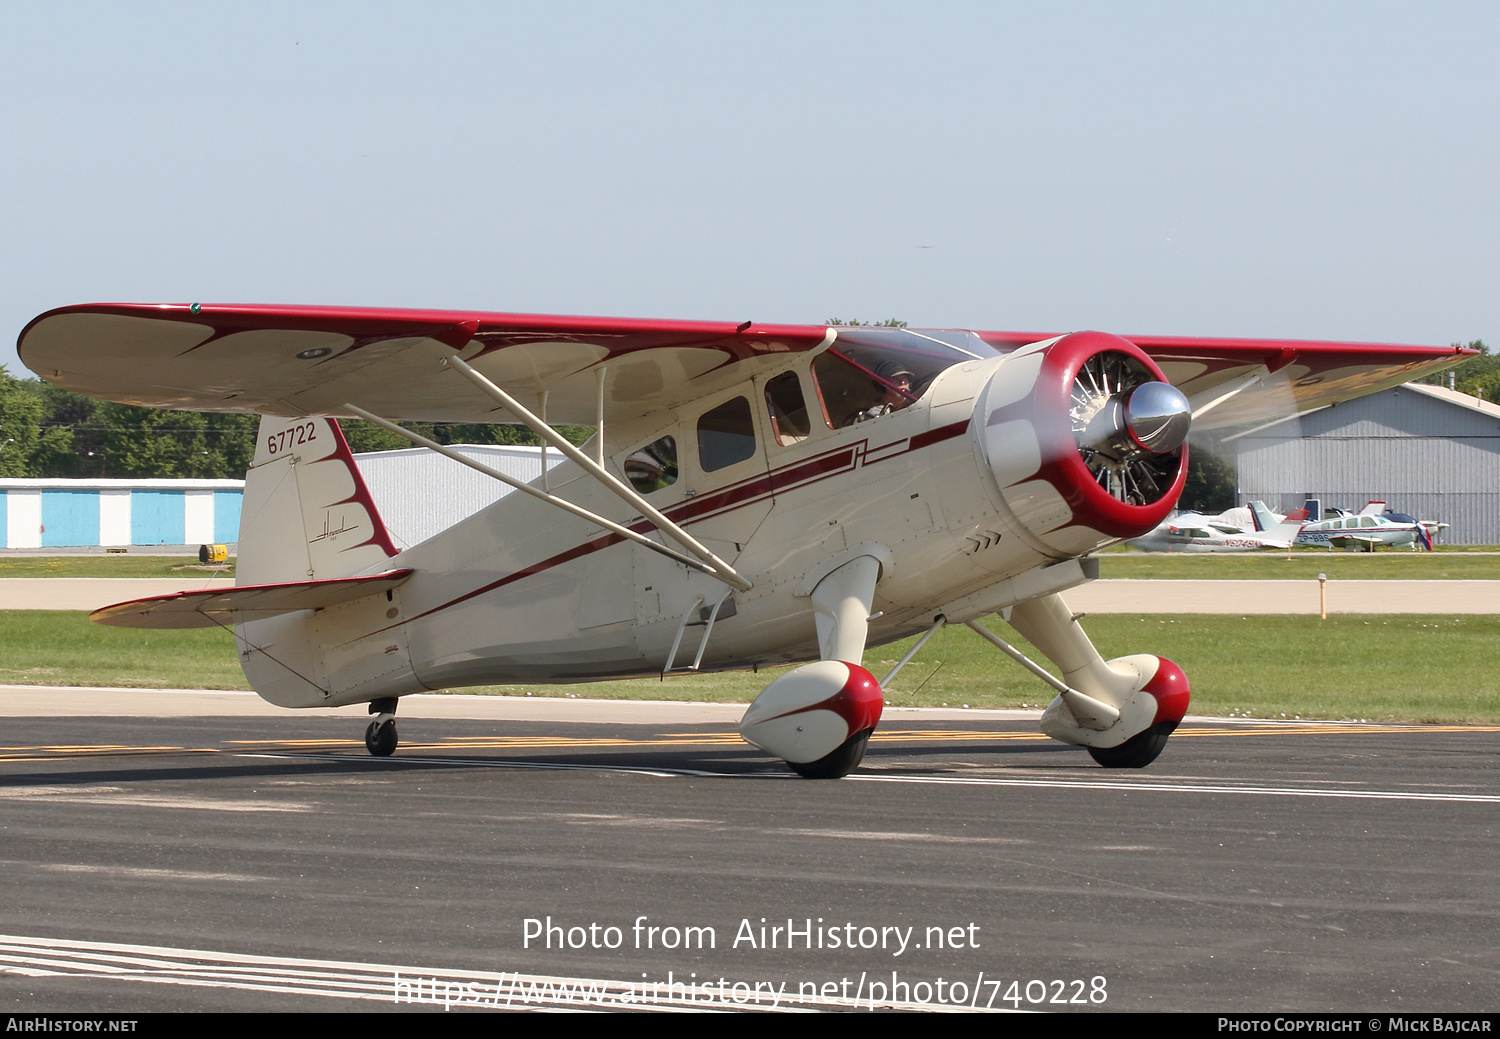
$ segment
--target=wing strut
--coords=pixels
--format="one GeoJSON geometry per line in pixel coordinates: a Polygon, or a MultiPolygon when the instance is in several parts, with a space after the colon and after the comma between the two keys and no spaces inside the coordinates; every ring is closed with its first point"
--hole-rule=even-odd
{"type": "MultiPolygon", "coordinates": [[[[538,418],[502,389],[454,354],[447,359],[448,364],[501,404],[545,441],[550,443],[619,497],[708,566],[708,572],[740,591],[750,590],[751,585],[728,564],[654,507],[635,491],[582,452],[554,429],[538,418]]],[[[603,435],[599,430],[601,460],[603,435]]],[[[601,378],[600,391],[602,401],[603,383],[601,378]]]]}
{"type": "Polygon", "coordinates": [[[729,583],[729,577],[716,571],[713,567],[653,541],[636,531],[607,519],[571,502],[531,486],[355,405],[347,402],[343,406],[362,418],[399,435],[422,447],[427,448],[514,488],[603,527],[617,534],[692,568],[729,583]]]}

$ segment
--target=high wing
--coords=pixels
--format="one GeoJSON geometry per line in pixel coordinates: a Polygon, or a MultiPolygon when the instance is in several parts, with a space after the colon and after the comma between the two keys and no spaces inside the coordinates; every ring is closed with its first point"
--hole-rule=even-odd
{"type": "MultiPolygon", "coordinates": [[[[545,398],[548,422],[592,424],[600,411],[617,422],[681,405],[783,364],[788,354],[816,351],[835,342],[839,328],[363,308],[200,304],[89,304],[52,310],[31,321],[18,338],[22,362],[51,382],[90,396],[145,406],[282,415],[348,415],[348,402],[395,420],[507,422],[515,418],[443,362],[455,353],[529,407],[545,398]]],[[[1191,400],[1197,428],[1226,426],[1308,410],[1410,380],[1462,357],[1460,348],[1315,342],[1129,336],[1191,400]]],[[[1000,353],[1052,337],[1049,333],[979,332],[973,339],[1000,353]]]]}
{"type": "Polygon", "coordinates": [[[744,381],[767,361],[814,349],[830,338],[822,327],[785,326],[460,312],[280,306],[95,304],[58,309],[35,318],[21,333],[17,349],[26,365],[50,382],[93,397],[152,407],[281,415],[347,415],[346,401],[399,421],[508,422],[517,421],[443,362],[455,353],[533,409],[546,392],[549,423],[593,424],[598,413],[600,382],[595,370],[604,368],[605,413],[615,422],[662,410],[744,381]]]}
{"type": "MultiPolygon", "coordinates": [[[[1169,381],[1189,398],[1194,410],[1193,429],[1200,430],[1228,427],[1285,416],[1344,401],[1419,378],[1477,352],[1464,348],[1371,343],[1124,335],[1157,363],[1169,381]]],[[[1049,337],[1038,333],[979,333],[988,343],[1015,347],[1049,337]]]]}

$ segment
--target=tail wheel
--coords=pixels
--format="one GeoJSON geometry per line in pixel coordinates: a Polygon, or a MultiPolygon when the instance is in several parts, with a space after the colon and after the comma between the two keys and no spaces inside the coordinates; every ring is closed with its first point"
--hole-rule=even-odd
{"type": "Polygon", "coordinates": [[[1142,732],[1118,746],[1110,748],[1087,747],[1089,754],[1100,766],[1107,768],[1142,768],[1152,763],[1162,752],[1172,731],[1176,728],[1177,722],[1161,722],[1142,732]]]}
{"type": "Polygon", "coordinates": [[[386,757],[391,755],[398,746],[398,735],[394,720],[371,722],[366,731],[365,738],[366,745],[370,754],[377,757],[386,757]]]}

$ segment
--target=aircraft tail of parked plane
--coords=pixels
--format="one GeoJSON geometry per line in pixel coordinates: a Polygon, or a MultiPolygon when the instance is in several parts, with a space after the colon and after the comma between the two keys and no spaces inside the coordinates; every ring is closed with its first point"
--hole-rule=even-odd
{"type": "Polygon", "coordinates": [[[1154,759],[1188,708],[1188,680],[1173,662],[1144,653],[1104,661],[1061,596],[1096,573],[1089,554],[1157,527],[1174,507],[1187,475],[1187,430],[1244,424],[1377,391],[1462,359],[1462,349],[1302,342],[727,323],[283,306],[94,304],[55,310],[33,320],[19,337],[21,359],[51,381],[78,392],[139,405],[263,414],[242,517],[238,587],[108,606],[95,620],[146,627],[234,624],[244,673],[264,698],[288,708],[370,703],[369,751],[393,752],[397,697],[428,689],[499,683],[559,683],[799,663],[763,690],[741,723],[741,735],[809,777],[840,777],[857,765],[900,664],[879,680],[861,665],[867,647],[964,623],[1056,691],[1040,727],[1109,767],[1141,767],[1154,759]],[[398,422],[510,422],[524,424],[568,460],[528,486],[450,453],[518,490],[423,543],[398,551],[386,533],[333,418],[357,415],[435,451],[447,451],[398,422]],[[1052,674],[980,622],[997,612],[1055,666],[1052,674]],[[587,454],[560,436],[557,422],[597,427],[587,454]]]}
{"type": "MultiPolygon", "coordinates": [[[[1292,511],[1279,523],[1266,532],[1265,543],[1267,547],[1290,548],[1295,542],[1298,534],[1306,521],[1308,514],[1307,509],[1292,511]]],[[[1261,504],[1262,509],[1266,508],[1261,504]]]]}
{"type": "Polygon", "coordinates": [[[1278,525],[1278,521],[1262,501],[1257,500],[1251,502],[1249,506],[1254,520],[1255,530],[1262,533],[1269,533],[1278,525]]]}

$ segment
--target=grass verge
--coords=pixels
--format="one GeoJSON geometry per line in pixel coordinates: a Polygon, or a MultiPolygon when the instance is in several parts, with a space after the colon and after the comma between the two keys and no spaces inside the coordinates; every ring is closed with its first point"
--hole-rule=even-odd
{"type": "Polygon", "coordinates": [[[1100,578],[1111,579],[1252,580],[1256,579],[1315,580],[1320,572],[1332,580],[1500,580],[1500,554],[1469,554],[1458,552],[1411,552],[1403,550],[1368,553],[1297,549],[1288,558],[1287,552],[1211,553],[1100,553],[1100,578]]]}
{"type": "MultiPolygon", "coordinates": [[[[1188,615],[1095,615],[1084,624],[1106,658],[1145,651],[1168,657],[1183,667],[1193,687],[1193,713],[1279,718],[1360,719],[1409,722],[1500,723],[1500,679],[1492,665],[1500,618],[1484,616],[1335,616],[1324,622],[1302,617],[1265,616],[1248,618],[1188,615]]],[[[245,689],[230,633],[221,630],[147,631],[92,625],[80,611],[0,611],[0,684],[245,689]]],[[[892,706],[1039,707],[1052,697],[1048,689],[963,627],[950,627],[936,636],[886,690],[892,706]]],[[[496,686],[460,691],[512,695],[748,702],[782,669],[562,686],[496,686]]],[[[911,641],[871,649],[866,664],[880,679],[911,641]]],[[[1015,633],[994,617],[990,627],[1009,640],[1015,633]]],[[[1035,658],[1029,646],[1017,636],[1012,641],[1035,658]]]]}
{"type": "Polygon", "coordinates": [[[39,556],[20,556],[0,557],[0,579],[56,577],[77,578],[153,578],[234,576],[234,558],[230,559],[220,574],[212,572],[215,568],[201,568],[195,556],[100,555],[39,556]]]}

